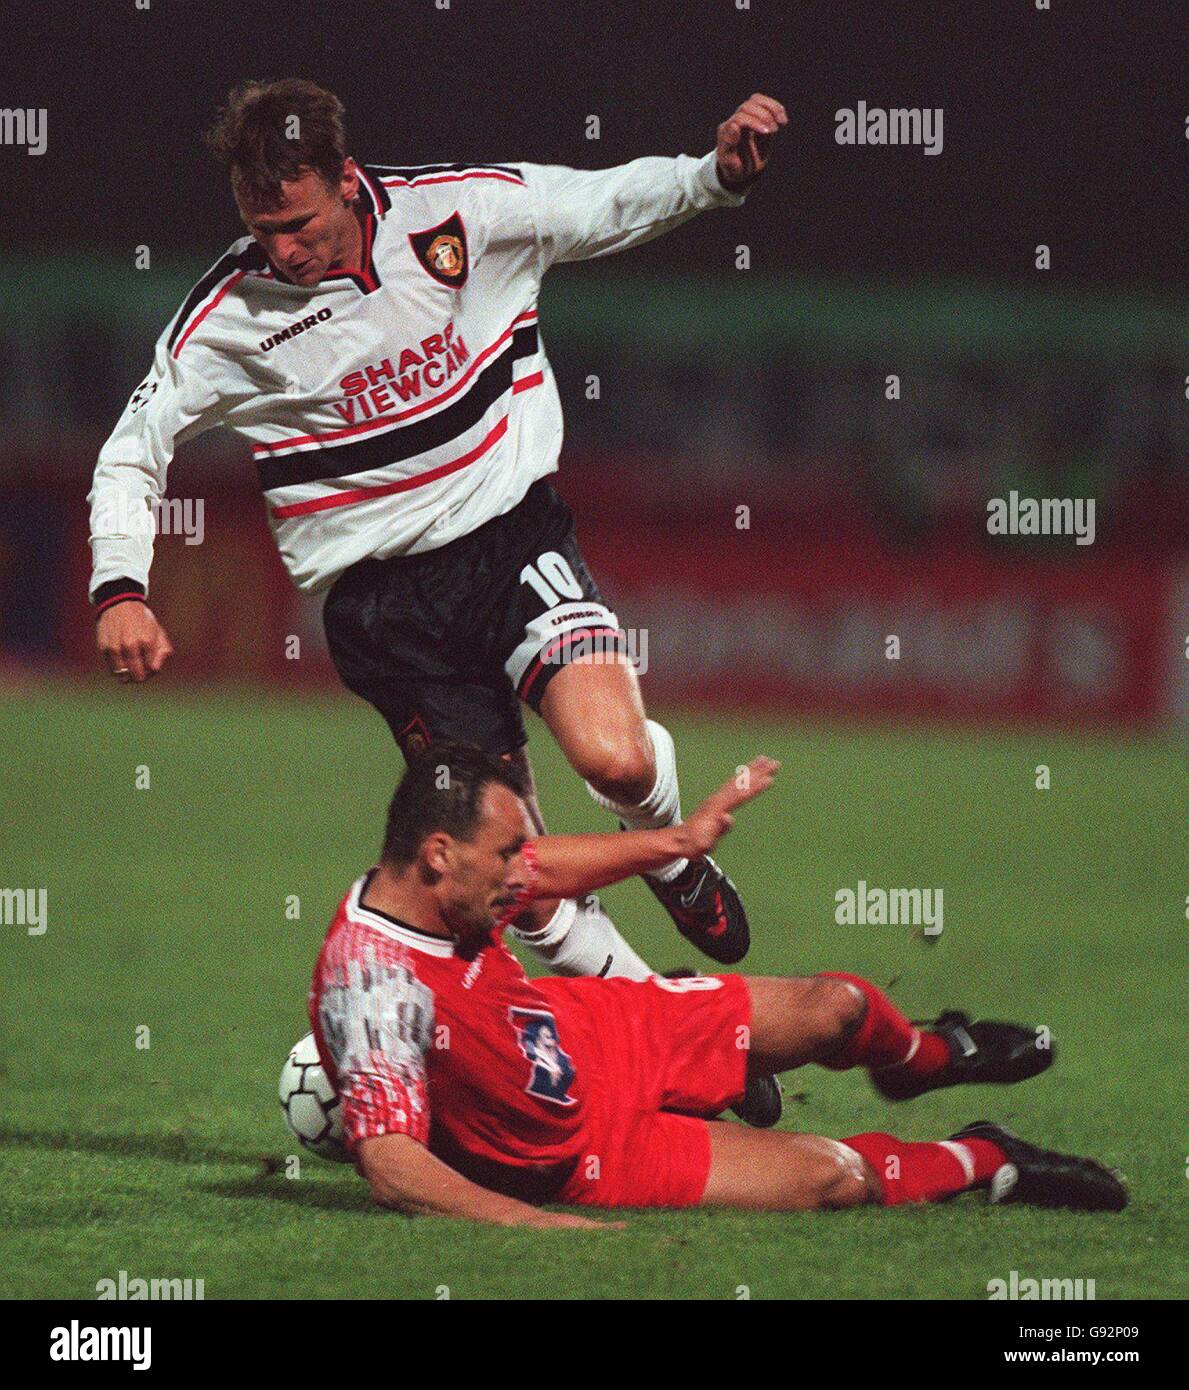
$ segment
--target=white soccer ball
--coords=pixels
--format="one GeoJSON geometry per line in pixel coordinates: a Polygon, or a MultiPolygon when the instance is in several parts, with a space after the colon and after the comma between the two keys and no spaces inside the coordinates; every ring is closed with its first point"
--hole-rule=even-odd
{"type": "Polygon", "coordinates": [[[322,1066],[313,1033],[302,1038],[291,1050],[282,1069],[279,1086],[279,1097],[288,1127],[303,1148],[329,1161],[351,1162],[343,1137],[339,1099],[322,1066]]]}

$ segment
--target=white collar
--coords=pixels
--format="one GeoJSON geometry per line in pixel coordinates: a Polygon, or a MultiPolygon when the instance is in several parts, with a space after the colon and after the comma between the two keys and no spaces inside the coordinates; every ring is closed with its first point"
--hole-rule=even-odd
{"type": "Polygon", "coordinates": [[[454,942],[449,939],[435,936],[410,926],[376,910],[362,907],[359,900],[364,887],[370,877],[370,873],[360,877],[353,885],[346,902],[346,911],[349,919],[373,929],[390,938],[430,955],[445,958],[452,957],[455,953],[454,942]]]}

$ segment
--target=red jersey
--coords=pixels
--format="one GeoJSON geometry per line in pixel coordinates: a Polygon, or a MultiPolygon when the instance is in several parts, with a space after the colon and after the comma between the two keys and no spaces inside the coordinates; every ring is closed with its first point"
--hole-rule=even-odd
{"type": "Polygon", "coordinates": [[[316,966],[310,994],[310,1017],[322,1061],[339,1094],[345,1138],[352,1149],[364,1138],[408,1133],[455,1169],[482,1185],[525,1198],[608,1205],[688,1205],[700,1199],[709,1169],[710,1143],[703,1116],[715,1116],[743,1092],[751,1000],[740,976],[635,980],[594,978],[529,980],[497,928],[479,951],[460,954],[456,944],[359,904],[371,875],[357,881],[338,908],[316,966]]]}
{"type": "Polygon", "coordinates": [[[506,1165],[550,1171],[576,1159],[581,1146],[586,1080],[572,1044],[543,993],[530,980],[497,931],[474,957],[460,956],[453,941],[426,933],[359,903],[370,875],[357,881],[340,905],[319,957],[310,996],[310,1016],[321,1056],[342,1100],[343,1123],[348,1145],[382,1134],[407,1133],[457,1162],[458,1152],[506,1165]]]}

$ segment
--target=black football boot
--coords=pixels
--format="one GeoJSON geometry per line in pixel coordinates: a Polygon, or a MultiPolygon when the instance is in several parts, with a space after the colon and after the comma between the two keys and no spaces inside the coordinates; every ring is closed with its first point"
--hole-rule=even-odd
{"type": "Polygon", "coordinates": [[[732,1109],[734,1114],[749,1126],[757,1128],[771,1128],[781,1119],[783,1111],[783,1091],[778,1077],[774,1075],[762,1075],[749,1078],[743,1097],[732,1109]]]}
{"type": "Polygon", "coordinates": [[[671,917],[681,935],[701,952],[720,964],[735,964],[744,958],[750,946],[749,924],[741,899],[733,883],[708,854],[691,861],[679,877],[667,883],[646,875],[643,879],[671,917]]]}
{"type": "Polygon", "coordinates": [[[1121,1211],[1128,1205],[1129,1196],[1125,1186],[1118,1175],[1093,1159],[1045,1150],[988,1121],[976,1121],[949,1137],[953,1143],[975,1138],[988,1140],[1000,1148],[1008,1161],[994,1174],[989,1187],[989,1201],[994,1204],[1019,1203],[1039,1207],[1091,1211],[1121,1211]]]}
{"type": "Polygon", "coordinates": [[[1053,1063],[1052,1046],[1041,1047],[1035,1030],[1016,1024],[991,1021],[972,1022],[966,1014],[950,1010],[929,1025],[929,1031],[943,1038],[950,1051],[950,1059],[944,1068],[930,1075],[914,1076],[899,1065],[872,1071],[872,1082],[881,1095],[892,1101],[903,1101],[940,1088],[963,1084],[1009,1084],[1022,1081],[1043,1072],[1053,1063]]]}

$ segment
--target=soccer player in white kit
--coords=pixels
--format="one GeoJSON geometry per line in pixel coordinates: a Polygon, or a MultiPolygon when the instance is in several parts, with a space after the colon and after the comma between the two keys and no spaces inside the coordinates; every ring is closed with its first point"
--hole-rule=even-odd
{"type": "MultiPolygon", "coordinates": [[[[604,171],[520,163],[402,167],[359,163],[348,154],[341,101],[312,82],[294,79],[235,88],[207,140],[227,166],[247,231],[199,281],[157,343],[153,363],[100,453],[90,497],[98,648],[118,681],[141,682],[161,670],[173,648],[147,601],[153,533],[149,519],[177,444],[220,424],[249,442],[277,546],[298,589],[326,593],[324,617],[330,653],[345,684],[380,710],[406,756],[435,741],[466,741],[527,767],[521,701],[537,711],[596,801],[630,829],[675,825],[681,816],[673,739],[646,717],[634,668],[621,652],[618,620],[581,558],[570,511],[545,479],[557,468],[563,432],[560,401],[537,323],[541,278],[554,263],[595,258],[641,244],[709,209],[738,206],[768,162],[772,140],[788,119],[779,101],[755,93],[718,127],[715,150],[702,157],[644,157],[604,171]]],[[[750,944],[746,914],[732,882],[709,856],[672,862],[644,879],[687,939],[719,963],[738,962],[750,944]]],[[[592,899],[535,902],[516,932],[556,973],[647,976],[650,971],[592,899]]],[[[779,1113],[779,1094],[761,1081],[748,1117],[772,1123],[779,1113]]]]}

